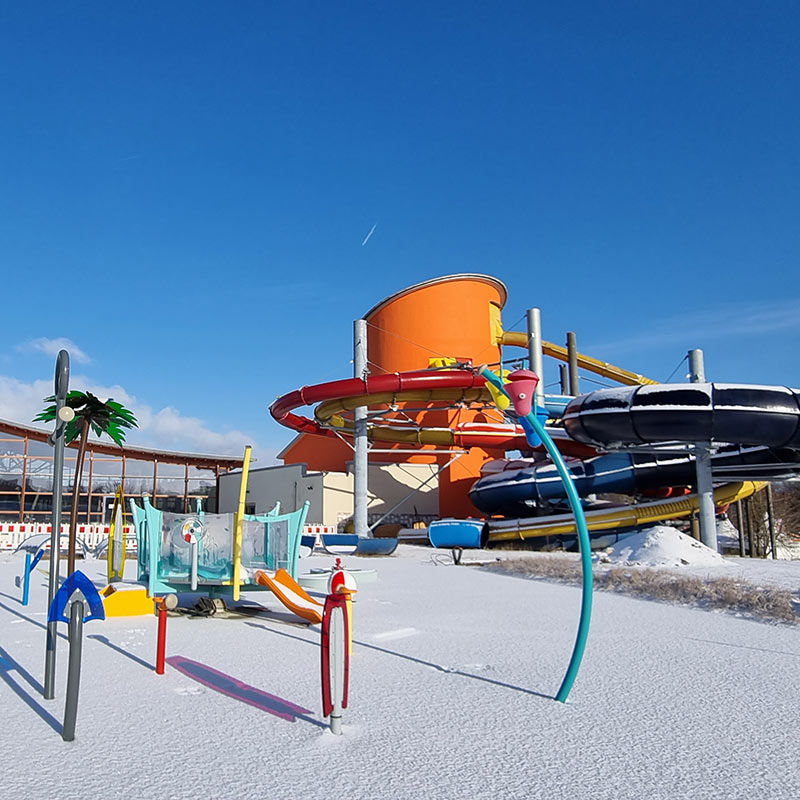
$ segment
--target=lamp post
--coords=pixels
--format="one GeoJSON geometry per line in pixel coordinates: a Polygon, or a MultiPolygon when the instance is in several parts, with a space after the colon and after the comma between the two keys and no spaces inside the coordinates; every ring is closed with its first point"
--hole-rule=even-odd
{"type": "MultiPolygon", "coordinates": [[[[70,364],[69,355],[66,350],[60,350],[57,357],[55,370],[54,389],[56,408],[55,427],[47,442],[54,448],[51,531],[50,548],[50,562],[48,592],[48,609],[52,604],[58,588],[63,476],[64,452],[64,430],[66,422],[74,417],[74,411],[65,404],[69,383],[70,364]]],[[[55,666],[57,634],[57,622],[48,620],[46,640],[46,656],[43,695],[45,699],[54,699],[55,666]]]]}

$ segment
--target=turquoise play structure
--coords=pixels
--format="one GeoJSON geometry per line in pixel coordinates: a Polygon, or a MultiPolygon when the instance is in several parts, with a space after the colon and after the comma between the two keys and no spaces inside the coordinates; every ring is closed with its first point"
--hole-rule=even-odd
{"type": "MultiPolygon", "coordinates": [[[[206,592],[215,596],[232,592],[235,514],[210,514],[198,508],[195,514],[176,514],[156,509],[145,496],[141,508],[131,500],[130,505],[138,542],[138,580],[147,584],[149,596],[186,591],[206,592]]],[[[298,510],[281,514],[279,504],[265,515],[244,515],[242,526],[240,585],[256,589],[255,573],[259,570],[274,571],[283,568],[297,580],[300,540],[309,505],[307,500],[298,510]]]]}

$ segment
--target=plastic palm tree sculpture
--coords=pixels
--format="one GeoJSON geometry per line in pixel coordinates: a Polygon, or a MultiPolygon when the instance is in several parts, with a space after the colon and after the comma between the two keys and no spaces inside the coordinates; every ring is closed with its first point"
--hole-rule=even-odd
{"type": "MultiPolygon", "coordinates": [[[[74,412],[74,417],[66,423],[64,434],[67,445],[80,437],[73,488],[70,516],[68,562],[68,575],[75,571],[75,562],[78,503],[86,450],[90,431],[92,431],[99,437],[105,434],[121,447],[125,439],[125,430],[139,426],[132,412],[111,398],[104,402],[89,392],[71,391],[66,395],[65,406],[74,412]]],[[[50,422],[56,419],[55,396],[50,396],[43,401],[50,404],[33,421],[50,422]]]]}

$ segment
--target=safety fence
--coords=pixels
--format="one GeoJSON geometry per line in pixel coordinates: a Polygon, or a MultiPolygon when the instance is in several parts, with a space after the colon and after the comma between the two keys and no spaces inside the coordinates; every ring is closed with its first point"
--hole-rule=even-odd
{"type": "MultiPolygon", "coordinates": [[[[51,524],[39,523],[0,523],[0,551],[7,551],[16,549],[22,542],[30,537],[45,534],[50,534],[52,530],[51,524]]],[[[93,551],[98,547],[108,538],[110,531],[110,525],[96,525],[78,524],[77,529],[77,539],[84,543],[87,549],[93,551]]],[[[303,535],[318,535],[336,532],[336,526],[314,525],[305,525],[303,529],[303,535]]],[[[124,525],[123,530],[125,535],[126,549],[135,552],[137,548],[137,543],[134,525],[124,525]]],[[[66,543],[68,538],[69,526],[62,523],[61,530],[61,549],[66,551],[66,543]]],[[[49,551],[50,545],[48,540],[44,546],[49,551]]]]}

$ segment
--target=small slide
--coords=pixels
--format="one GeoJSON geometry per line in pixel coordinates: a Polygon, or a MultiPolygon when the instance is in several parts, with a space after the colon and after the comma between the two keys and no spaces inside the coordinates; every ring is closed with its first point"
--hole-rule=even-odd
{"type": "Polygon", "coordinates": [[[323,605],[309,595],[290,575],[285,569],[278,569],[273,577],[261,570],[256,571],[256,582],[260,585],[267,586],[284,605],[295,614],[308,621],[312,624],[317,624],[322,621],[323,611],[323,605]]]}

